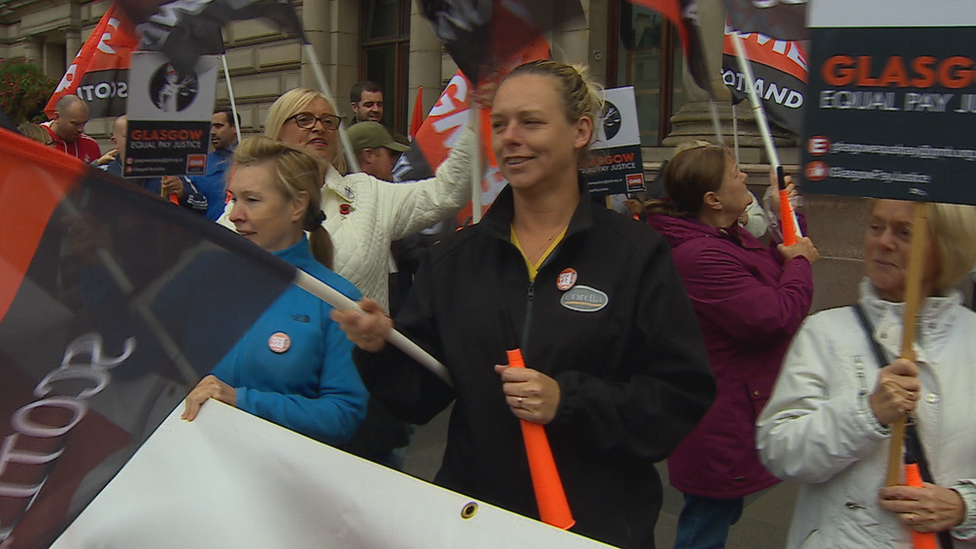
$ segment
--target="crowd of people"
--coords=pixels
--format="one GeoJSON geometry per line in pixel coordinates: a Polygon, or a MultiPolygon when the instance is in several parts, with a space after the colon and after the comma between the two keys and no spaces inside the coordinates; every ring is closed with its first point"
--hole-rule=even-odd
{"type": "MultiPolygon", "coordinates": [[[[594,140],[602,101],[584,68],[540,60],[518,67],[480,98],[490,110],[491,146],[507,183],[482,221],[421,250],[409,295],[390,295],[391,246],[440,221],[450,220],[470,201],[475,139],[469,127],[430,180],[391,183],[394,161],[407,147],[383,124],[383,89],[365,81],[352,88],[348,119],[319,91],[295,88],[274,101],[263,124],[265,134],[238,141],[239,120],[227,109],[213,113],[206,175],[129,180],[229,229],[358,301],[362,310],[339,311],[295,287],[283,294],[186,397],[184,418],[191,421],[211,398],[390,467],[401,468],[412,424],[424,424],[453,404],[438,484],[527,516],[540,517],[519,422],[544,425],[576,524],[572,531],[623,548],[652,548],[663,491],[654,463],[668,458],[669,481],[684,497],[675,548],[724,548],[731,527],[742,515],[745,498],[787,479],[802,484],[789,535],[788,548],[910,547],[913,532],[941,532],[959,547],[976,547],[976,401],[966,393],[976,382],[974,330],[976,318],[955,288],[976,264],[976,208],[933,204],[915,348],[906,355],[900,348],[912,230],[911,202],[873,200],[864,239],[865,273],[856,305],[810,315],[818,250],[809,237],[785,247],[728,149],[701,142],[681,146],[663,173],[663,198],[629,205],[639,219],[609,211],[590,200],[579,170],[594,140]],[[908,417],[911,458],[926,464],[923,486],[886,486],[885,472],[894,422],[908,417]],[[385,340],[394,327],[445,364],[451,384],[435,375],[385,340]],[[348,171],[337,132],[344,125],[362,171],[348,171]],[[517,347],[525,358],[524,369],[510,366],[505,352],[517,347]]],[[[89,115],[85,102],[71,94],[59,101],[49,124],[21,127],[22,133],[122,177],[126,117],[116,119],[108,154],[82,131],[89,115]]]]}

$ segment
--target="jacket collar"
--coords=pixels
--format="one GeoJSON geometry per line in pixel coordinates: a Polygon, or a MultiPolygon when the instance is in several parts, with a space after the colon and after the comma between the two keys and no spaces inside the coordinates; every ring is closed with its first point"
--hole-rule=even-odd
{"type": "Polygon", "coordinates": [[[356,194],[356,190],[352,184],[350,178],[343,177],[334,167],[331,163],[328,164],[323,191],[323,195],[326,191],[330,191],[340,198],[339,199],[347,203],[351,203],[355,200],[356,194]]]}
{"type": "Polygon", "coordinates": [[[729,241],[745,249],[765,249],[765,246],[737,223],[728,228],[715,228],[693,217],[684,218],[671,216],[666,214],[652,214],[647,217],[647,222],[666,238],[674,249],[686,242],[702,238],[716,238],[729,241]]]}
{"type": "Polygon", "coordinates": [[[311,256],[308,238],[303,234],[300,240],[291,246],[271,253],[276,256],[292,264],[296,264],[301,260],[311,256]]]}
{"type": "MultiPolygon", "coordinates": [[[[943,343],[950,335],[959,313],[957,306],[962,302],[962,293],[954,289],[944,296],[934,296],[925,298],[921,305],[917,322],[917,336],[914,347],[918,361],[931,363],[939,357],[933,356],[946,347],[943,343]]],[[[876,289],[866,276],[860,282],[860,303],[874,326],[874,337],[885,349],[891,357],[899,357],[901,350],[902,325],[905,307],[905,302],[895,303],[879,298],[876,289]]]]}
{"type": "MultiPolygon", "coordinates": [[[[496,198],[480,224],[485,226],[486,230],[494,236],[506,241],[510,241],[511,227],[514,216],[514,194],[510,185],[506,185],[496,198]]],[[[578,186],[580,193],[580,200],[574,212],[566,231],[565,238],[577,233],[583,232],[593,227],[593,207],[585,180],[579,174],[578,179],[578,186]]]]}

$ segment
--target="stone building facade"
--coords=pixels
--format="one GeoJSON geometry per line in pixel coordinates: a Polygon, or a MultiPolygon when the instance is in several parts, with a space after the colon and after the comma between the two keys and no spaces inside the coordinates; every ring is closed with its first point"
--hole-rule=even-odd
{"type": "MultiPolygon", "coordinates": [[[[592,75],[608,87],[634,85],[637,97],[646,176],[651,179],[679,141],[697,138],[714,139],[702,93],[686,75],[674,29],[654,13],[623,0],[582,0],[582,17],[566,22],[548,36],[556,60],[588,64],[592,75]]],[[[424,87],[423,101],[426,112],[457,69],[412,0],[295,0],[309,39],[313,45],[342,115],[350,114],[348,91],[360,79],[374,79],[385,88],[386,115],[384,123],[405,134],[418,88],[424,87]]],[[[285,38],[263,21],[235,22],[223,30],[232,85],[245,134],[261,132],[270,103],[287,90],[299,86],[317,87],[309,61],[298,40],[285,38]]],[[[0,0],[0,58],[24,56],[40,63],[48,74],[59,79],[108,6],[107,0],[0,0]]],[[[861,200],[830,197],[807,197],[812,234],[825,259],[814,268],[818,278],[817,308],[849,302],[861,268],[859,260],[864,211],[861,200]]],[[[761,197],[768,162],[747,109],[739,109],[739,127],[742,167],[751,175],[750,184],[761,197]]],[[[698,0],[709,65],[720,66],[724,18],[723,0],[698,0]]],[[[777,139],[788,172],[796,172],[795,136],[779,132],[777,139]]],[[[87,131],[106,145],[112,120],[96,119],[89,123],[87,131]]],[[[722,107],[723,132],[731,145],[731,109],[722,107]]],[[[217,104],[228,104],[227,86],[222,77],[218,84],[217,104]]],[[[720,95],[725,92],[717,68],[713,85],[720,95]]]]}

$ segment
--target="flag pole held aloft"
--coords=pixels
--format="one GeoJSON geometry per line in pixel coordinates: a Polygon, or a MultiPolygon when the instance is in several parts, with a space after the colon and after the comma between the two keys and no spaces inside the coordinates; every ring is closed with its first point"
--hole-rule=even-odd
{"type": "Polygon", "coordinates": [[[753,110],[755,119],[759,128],[766,151],[770,158],[770,162],[777,173],[779,188],[783,239],[783,243],[788,246],[795,244],[802,235],[787,193],[785,181],[781,163],[770,133],[769,124],[764,111],[755,90],[754,76],[742,46],[741,38],[738,32],[731,33],[732,41],[741,70],[746,80],[746,88],[753,110]]]}
{"type": "MultiPolygon", "coordinates": [[[[333,107],[337,109],[337,104],[332,93],[321,67],[320,62],[312,44],[305,42],[303,45],[304,50],[308,56],[311,67],[322,92],[333,107]]],[[[350,173],[360,172],[361,170],[351,142],[349,139],[345,128],[340,124],[338,131],[350,173]]]]}

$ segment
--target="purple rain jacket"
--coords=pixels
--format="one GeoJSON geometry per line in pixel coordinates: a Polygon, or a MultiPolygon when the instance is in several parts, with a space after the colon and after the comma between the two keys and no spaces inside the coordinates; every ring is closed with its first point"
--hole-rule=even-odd
{"type": "Polygon", "coordinates": [[[668,460],[670,484],[683,493],[732,500],[756,492],[780,482],[760,464],[755,442],[755,421],[769,397],[791,339],[810,310],[813,294],[812,266],[805,257],[797,257],[785,264],[778,250],[768,248],[737,224],[729,229],[716,229],[696,220],[657,214],[648,216],[648,222],[669,241],[677,268],[682,277],[700,324],[717,387],[716,400],[701,422],[679,445],[668,460]]]}

